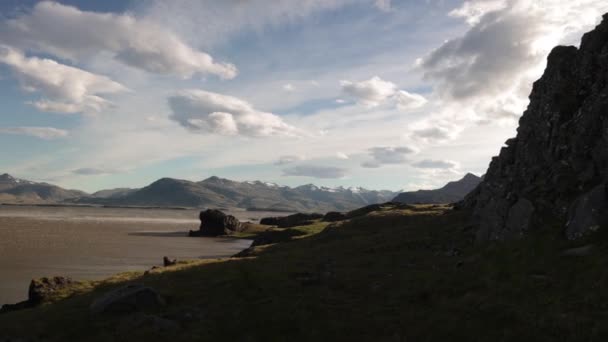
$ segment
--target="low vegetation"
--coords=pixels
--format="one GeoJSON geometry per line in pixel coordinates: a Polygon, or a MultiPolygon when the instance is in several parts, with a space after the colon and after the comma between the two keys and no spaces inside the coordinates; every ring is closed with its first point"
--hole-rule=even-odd
{"type": "MultiPolygon", "coordinates": [[[[490,341],[605,341],[608,337],[608,275],[608,252],[605,238],[592,237],[594,247],[587,253],[563,254],[567,249],[588,245],[591,241],[569,242],[555,226],[538,229],[527,238],[516,241],[476,246],[473,242],[473,230],[467,223],[467,213],[442,206],[384,207],[363,216],[332,224],[318,222],[309,226],[270,230],[277,240],[253,248],[247,257],[186,262],[148,272],[125,273],[101,282],[87,282],[60,294],[49,303],[37,308],[0,315],[0,336],[33,338],[44,341],[181,341],[185,340],[220,341],[490,341]],[[167,299],[167,305],[159,311],[144,314],[177,323],[172,327],[133,318],[144,313],[123,315],[94,315],[89,312],[91,302],[103,293],[126,283],[145,284],[159,291],[167,299]]],[[[257,238],[270,232],[258,225],[239,237],[257,238]]]]}

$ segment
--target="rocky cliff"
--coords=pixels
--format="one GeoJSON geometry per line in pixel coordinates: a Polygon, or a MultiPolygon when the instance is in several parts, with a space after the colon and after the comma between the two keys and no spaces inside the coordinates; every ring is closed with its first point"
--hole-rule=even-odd
{"type": "Polygon", "coordinates": [[[573,239],[598,229],[608,221],[608,204],[606,184],[608,177],[608,13],[602,23],[592,31],[584,35],[579,49],[572,46],[558,46],[550,53],[544,75],[534,84],[529,105],[520,120],[516,138],[508,140],[498,156],[493,158],[483,182],[463,201],[462,205],[473,210],[474,219],[479,226],[477,240],[499,240],[519,236],[549,220],[562,224],[567,237],[573,239]]]}

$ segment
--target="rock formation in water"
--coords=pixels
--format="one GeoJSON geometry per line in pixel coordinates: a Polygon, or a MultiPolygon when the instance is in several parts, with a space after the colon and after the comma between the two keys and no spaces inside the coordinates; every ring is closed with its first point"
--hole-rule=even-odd
{"type": "Polygon", "coordinates": [[[214,236],[229,235],[243,230],[244,227],[237,218],[231,215],[227,215],[219,210],[211,209],[201,211],[199,216],[201,223],[199,231],[190,231],[190,236],[214,236]]]}
{"type": "Polygon", "coordinates": [[[551,222],[563,225],[567,237],[571,239],[577,238],[597,229],[608,222],[608,193],[606,185],[608,178],[608,13],[600,25],[583,36],[580,49],[572,46],[558,46],[550,53],[544,75],[534,84],[529,105],[520,120],[516,137],[508,140],[498,156],[493,158],[484,180],[461,204],[472,209],[474,218],[479,227],[477,234],[477,240],[500,240],[520,236],[535,227],[551,222]]]}

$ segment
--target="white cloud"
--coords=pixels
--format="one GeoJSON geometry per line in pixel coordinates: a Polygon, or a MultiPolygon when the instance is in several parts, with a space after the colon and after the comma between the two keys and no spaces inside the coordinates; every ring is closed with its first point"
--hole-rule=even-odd
{"type": "Polygon", "coordinates": [[[0,46],[0,62],[9,66],[19,80],[24,90],[30,92],[41,92],[46,98],[31,103],[40,110],[47,111],[65,113],[92,112],[98,112],[112,104],[100,95],[127,91],[126,87],[104,76],[95,74],[48,59],[33,57],[27,57],[21,52],[8,46],[0,46]]]}
{"type": "Polygon", "coordinates": [[[371,107],[377,106],[396,93],[396,86],[394,83],[382,80],[379,76],[375,76],[370,79],[365,81],[355,82],[345,80],[339,81],[343,91],[354,98],[363,105],[371,107]]]}
{"type": "Polygon", "coordinates": [[[284,169],[282,174],[285,176],[291,176],[306,177],[328,179],[342,178],[345,177],[347,170],[342,168],[335,167],[315,166],[310,165],[308,166],[297,166],[292,168],[284,169]]]}
{"type": "Polygon", "coordinates": [[[482,17],[489,12],[498,10],[503,9],[507,6],[507,0],[485,0],[483,1],[465,1],[462,6],[453,10],[449,14],[449,16],[457,18],[464,18],[468,24],[472,26],[478,24],[481,18],[482,17]]]}
{"type": "Polygon", "coordinates": [[[397,107],[401,110],[405,111],[419,108],[425,105],[428,101],[422,96],[418,94],[414,94],[403,90],[399,90],[394,95],[396,99],[397,103],[397,107]]]}
{"type": "Polygon", "coordinates": [[[396,84],[384,80],[376,75],[368,80],[357,82],[342,80],[340,84],[344,93],[356,99],[358,103],[368,107],[375,107],[380,105],[389,101],[394,101],[399,109],[404,110],[410,110],[422,107],[427,101],[424,97],[418,94],[413,94],[403,90],[398,90],[396,84]]]}
{"type": "Polygon", "coordinates": [[[36,4],[30,12],[4,22],[0,27],[0,41],[28,50],[45,52],[63,58],[73,60],[82,60],[105,52],[110,54],[116,59],[127,65],[154,73],[172,75],[188,78],[196,74],[213,74],[226,79],[234,78],[238,72],[233,64],[215,62],[211,56],[206,53],[195,50],[165,28],[149,21],[125,14],[116,14],[82,11],[77,8],[50,1],[43,1],[36,4]]]}
{"type": "Polygon", "coordinates": [[[435,89],[439,103],[443,109],[431,116],[411,125],[410,130],[412,138],[429,142],[446,141],[456,138],[466,127],[481,124],[515,125],[517,119],[526,108],[533,82],[541,76],[549,52],[555,45],[577,43],[582,32],[591,29],[603,12],[608,11],[608,2],[596,0],[564,1],[556,0],[528,1],[524,0],[469,0],[448,14],[453,17],[463,18],[471,27],[461,36],[448,40],[418,61],[417,65],[425,74],[425,79],[436,82],[435,89]]]}
{"type": "Polygon", "coordinates": [[[68,131],[51,127],[21,126],[23,127],[0,127],[0,134],[6,134],[25,135],[35,137],[46,140],[49,140],[67,137],[69,135],[68,131]]]}
{"type": "Polygon", "coordinates": [[[454,169],[459,167],[458,163],[448,160],[438,160],[426,159],[414,163],[411,165],[417,168],[428,169],[437,169],[441,170],[444,169],[454,169]]]}
{"type": "Polygon", "coordinates": [[[291,83],[286,83],[288,84],[283,85],[283,89],[288,92],[292,92],[296,89],[295,88],[291,83]]]}
{"type": "Polygon", "coordinates": [[[348,160],[349,158],[349,156],[345,153],[341,152],[337,152],[336,155],[337,158],[343,160],[348,160]]]}
{"type": "Polygon", "coordinates": [[[369,149],[369,153],[372,158],[372,161],[366,161],[360,165],[366,168],[376,168],[388,164],[403,164],[409,160],[409,156],[419,152],[415,149],[407,146],[403,146],[401,147],[373,147],[369,149]]]}
{"type": "Polygon", "coordinates": [[[289,164],[300,161],[304,160],[305,158],[301,156],[295,155],[283,155],[285,156],[280,156],[278,160],[275,163],[275,165],[284,165],[289,164]]]}
{"type": "Polygon", "coordinates": [[[247,102],[231,96],[200,90],[183,90],[169,98],[169,105],[172,111],[171,119],[183,126],[195,132],[209,132],[226,135],[239,134],[249,136],[292,136],[297,135],[296,129],[286,123],[277,115],[257,110],[247,102]]]}

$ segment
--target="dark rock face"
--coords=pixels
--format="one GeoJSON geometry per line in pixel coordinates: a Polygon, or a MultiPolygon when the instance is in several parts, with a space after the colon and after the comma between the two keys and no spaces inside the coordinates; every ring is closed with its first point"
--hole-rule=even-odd
{"type": "Polygon", "coordinates": [[[581,237],[587,232],[595,231],[602,227],[608,226],[608,197],[608,193],[606,183],[602,183],[586,193],[582,195],[572,204],[567,223],[566,234],[570,239],[575,239],[581,237]]]}
{"type": "Polygon", "coordinates": [[[508,140],[498,156],[493,158],[484,180],[460,205],[473,210],[473,216],[479,226],[477,240],[499,240],[520,236],[550,216],[568,225],[567,236],[573,238],[582,236],[604,221],[599,212],[608,209],[606,192],[601,185],[608,179],[608,13],[601,24],[583,37],[580,49],[573,47],[556,47],[550,54],[544,75],[534,84],[530,99],[530,104],[520,120],[517,136],[508,140]]]}
{"type": "Polygon", "coordinates": [[[108,313],[113,313],[117,314],[160,309],[165,305],[164,299],[152,288],[140,285],[128,285],[107,293],[93,302],[90,308],[91,312],[95,314],[108,313]]]}
{"type": "Polygon", "coordinates": [[[295,214],[283,217],[269,217],[261,219],[260,224],[267,225],[275,225],[281,228],[287,228],[312,224],[315,220],[320,219],[324,216],[322,214],[314,213],[309,214],[301,213],[297,213],[295,214]]]}
{"type": "Polygon", "coordinates": [[[190,236],[214,236],[229,235],[235,232],[242,231],[243,227],[244,227],[237,218],[231,215],[227,215],[218,210],[211,209],[200,212],[199,216],[201,223],[199,231],[190,231],[190,236]]]}

